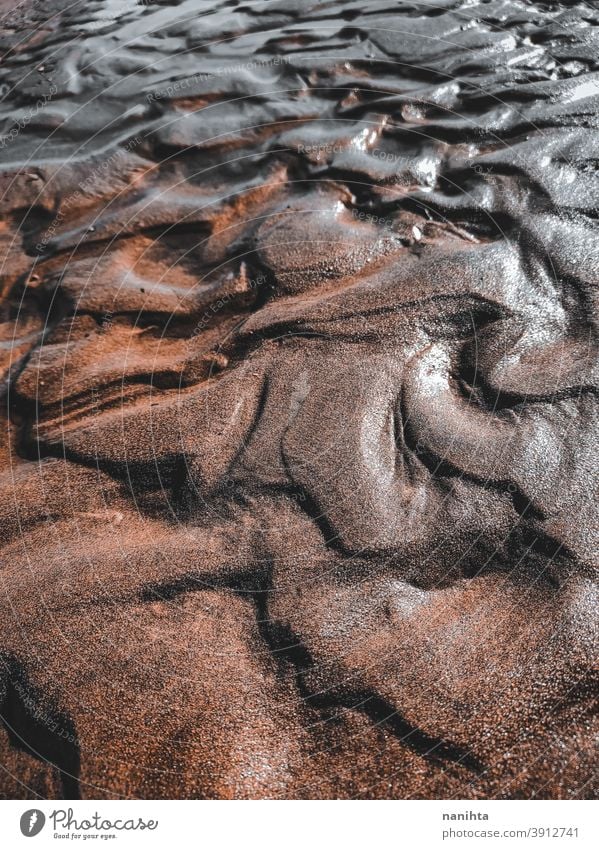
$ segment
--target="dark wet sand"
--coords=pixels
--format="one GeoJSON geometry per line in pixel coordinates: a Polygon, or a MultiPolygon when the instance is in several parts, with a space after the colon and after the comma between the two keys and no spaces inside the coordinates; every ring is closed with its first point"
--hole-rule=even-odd
{"type": "Polygon", "coordinates": [[[599,181],[599,12],[595,3],[487,2],[182,2],[92,2],[28,2],[2,20],[0,83],[1,241],[0,624],[0,795],[5,798],[588,798],[596,795],[597,584],[599,181]]]}

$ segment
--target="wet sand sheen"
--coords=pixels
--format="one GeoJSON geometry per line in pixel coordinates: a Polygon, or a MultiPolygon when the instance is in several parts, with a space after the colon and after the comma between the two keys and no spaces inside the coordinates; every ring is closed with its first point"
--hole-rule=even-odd
{"type": "Polygon", "coordinates": [[[27,2],[3,19],[0,118],[2,213],[0,512],[0,658],[0,796],[11,798],[585,798],[595,796],[592,705],[597,683],[597,258],[598,17],[594,4],[368,2],[134,3],[27,2]]]}

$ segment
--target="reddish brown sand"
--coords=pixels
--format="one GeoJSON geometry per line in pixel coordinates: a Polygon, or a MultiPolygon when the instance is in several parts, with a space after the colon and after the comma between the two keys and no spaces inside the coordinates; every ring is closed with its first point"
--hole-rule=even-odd
{"type": "Polygon", "coordinates": [[[597,670],[598,267],[599,15],[596,2],[310,2],[89,2],[27,2],[3,19],[0,117],[1,215],[0,417],[0,793],[3,797],[98,798],[584,798],[594,796],[597,670]]]}

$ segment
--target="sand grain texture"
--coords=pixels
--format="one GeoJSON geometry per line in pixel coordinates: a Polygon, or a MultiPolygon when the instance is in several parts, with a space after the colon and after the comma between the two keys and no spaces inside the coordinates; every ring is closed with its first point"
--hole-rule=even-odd
{"type": "Polygon", "coordinates": [[[3,12],[0,129],[1,194],[0,442],[0,795],[9,798],[587,798],[596,796],[598,488],[599,12],[594,2],[353,2],[40,2],[3,12]]]}

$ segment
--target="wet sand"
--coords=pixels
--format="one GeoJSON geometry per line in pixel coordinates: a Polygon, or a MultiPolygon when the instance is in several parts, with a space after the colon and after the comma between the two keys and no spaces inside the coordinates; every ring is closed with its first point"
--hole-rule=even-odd
{"type": "Polygon", "coordinates": [[[28,2],[2,19],[0,82],[1,225],[0,410],[0,795],[4,798],[589,798],[596,795],[598,469],[598,275],[599,12],[595,4],[523,2],[204,2],[92,2],[28,2]]]}

